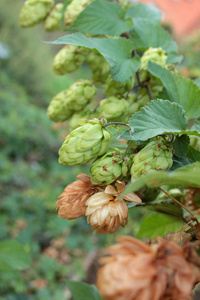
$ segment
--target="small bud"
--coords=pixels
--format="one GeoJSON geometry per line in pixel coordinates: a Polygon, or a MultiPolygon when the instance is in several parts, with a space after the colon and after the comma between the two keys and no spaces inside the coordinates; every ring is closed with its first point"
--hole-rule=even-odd
{"type": "Polygon", "coordinates": [[[33,26],[38,23],[44,20],[47,16],[50,11],[54,5],[54,1],[52,0],[27,0],[24,5],[20,13],[19,19],[20,21],[20,26],[23,27],[29,27],[33,26]]]}
{"type": "Polygon", "coordinates": [[[100,105],[100,116],[103,118],[105,118],[109,121],[119,121],[123,118],[126,113],[126,111],[128,108],[128,102],[123,98],[119,99],[113,96],[103,100],[101,100],[100,105]]]}
{"type": "Polygon", "coordinates": [[[91,52],[88,57],[88,60],[89,66],[92,72],[92,80],[97,82],[95,84],[98,86],[103,84],[106,80],[108,77],[110,73],[110,66],[103,56],[102,57],[99,53],[91,52]]]}
{"type": "Polygon", "coordinates": [[[58,52],[54,59],[53,66],[54,72],[58,75],[64,75],[68,73],[71,73],[77,70],[84,62],[85,61],[88,50],[84,48],[76,46],[71,45],[67,45],[58,52]]]}

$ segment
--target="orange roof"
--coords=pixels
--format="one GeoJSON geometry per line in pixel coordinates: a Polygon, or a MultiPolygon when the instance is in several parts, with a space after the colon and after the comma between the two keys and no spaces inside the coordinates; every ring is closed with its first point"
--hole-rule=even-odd
{"type": "Polygon", "coordinates": [[[141,2],[146,3],[154,3],[163,13],[163,20],[168,23],[172,24],[175,33],[179,36],[187,35],[196,29],[200,29],[200,0],[141,0],[141,2]]]}

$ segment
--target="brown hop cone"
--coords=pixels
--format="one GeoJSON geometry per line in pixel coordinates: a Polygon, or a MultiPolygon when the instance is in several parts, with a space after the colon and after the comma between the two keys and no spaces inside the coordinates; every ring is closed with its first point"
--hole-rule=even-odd
{"type": "MultiPolygon", "coordinates": [[[[106,253],[111,255],[102,259],[103,267],[98,271],[97,282],[97,286],[105,300],[187,300],[191,297],[191,292],[196,282],[200,281],[200,268],[193,264],[194,259],[189,259],[191,252],[176,244],[165,240],[161,238],[157,238],[157,243],[151,246],[144,243],[131,237],[122,237],[118,239],[119,244],[108,249],[106,253]]],[[[198,256],[196,252],[191,253],[197,258],[198,256]]],[[[191,251],[191,243],[189,248],[191,251]]]]}
{"type": "Polygon", "coordinates": [[[125,186],[123,182],[118,181],[115,183],[117,190],[111,185],[107,186],[104,191],[99,192],[95,194],[88,199],[86,203],[87,208],[86,213],[88,223],[90,223],[92,229],[97,231],[97,233],[101,234],[112,233],[116,232],[120,226],[124,227],[127,223],[128,217],[128,208],[126,203],[124,200],[130,201],[138,203],[142,203],[141,199],[137,195],[133,193],[127,195],[121,200],[119,200],[120,193],[124,190],[125,186]]]}
{"type": "Polygon", "coordinates": [[[59,196],[59,199],[56,204],[58,211],[58,216],[61,218],[68,219],[70,220],[78,218],[84,215],[85,215],[87,206],[86,208],[85,202],[95,193],[99,190],[97,185],[93,185],[90,181],[90,177],[87,175],[82,173],[77,176],[78,180],[70,184],[65,188],[63,193],[59,196]]]}

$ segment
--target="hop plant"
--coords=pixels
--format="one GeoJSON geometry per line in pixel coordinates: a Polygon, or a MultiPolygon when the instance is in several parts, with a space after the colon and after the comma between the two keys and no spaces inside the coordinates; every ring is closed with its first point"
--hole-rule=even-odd
{"type": "Polygon", "coordinates": [[[68,90],[64,90],[56,95],[52,100],[48,107],[47,112],[47,114],[48,118],[54,122],[64,122],[64,121],[69,119],[73,113],[73,111],[67,106],[66,99],[66,91],[68,90]]]}
{"type": "Polygon", "coordinates": [[[78,112],[85,108],[86,105],[93,101],[95,95],[97,91],[96,87],[92,85],[91,81],[89,80],[82,80],[80,79],[70,86],[66,91],[66,103],[69,108],[70,109],[78,112]]]}
{"type": "Polygon", "coordinates": [[[79,127],[70,133],[66,138],[62,146],[59,151],[59,163],[72,166],[73,165],[83,164],[95,158],[104,154],[107,150],[109,145],[109,141],[112,135],[104,126],[104,121],[97,119],[93,119],[89,120],[82,122],[83,125],[79,127]]]}
{"type": "Polygon", "coordinates": [[[110,66],[106,60],[105,61],[104,57],[97,53],[93,52],[91,52],[88,57],[88,60],[89,66],[92,72],[92,80],[98,82],[95,84],[99,85],[103,84],[106,80],[110,73],[110,66]]]}
{"type": "Polygon", "coordinates": [[[103,156],[99,158],[92,164],[90,169],[91,181],[93,184],[104,185],[108,185],[117,180],[117,179],[121,179],[121,177],[126,177],[128,174],[130,167],[131,163],[131,159],[130,157],[122,158],[122,153],[121,153],[116,149],[112,149],[114,150],[110,151],[103,156]]]}
{"type": "Polygon", "coordinates": [[[63,6],[64,6],[63,3],[57,3],[51,11],[46,19],[44,24],[46,32],[47,31],[55,31],[60,29],[61,27],[62,16],[63,6]]]}
{"type": "Polygon", "coordinates": [[[152,141],[148,143],[145,147],[136,154],[133,160],[133,164],[131,170],[131,172],[132,178],[136,178],[141,175],[144,175],[151,170],[167,170],[172,166],[173,162],[172,158],[173,154],[173,150],[171,146],[166,141],[162,140],[155,140],[157,141],[152,141]]]}
{"type": "Polygon", "coordinates": [[[52,0],[27,0],[21,10],[19,18],[20,26],[23,27],[29,27],[33,26],[38,23],[44,20],[47,16],[50,11],[54,5],[54,1],[52,0]]]}
{"type": "Polygon", "coordinates": [[[161,47],[157,48],[153,48],[151,47],[147,50],[146,50],[141,58],[141,61],[140,68],[142,71],[140,74],[141,79],[142,81],[147,79],[148,77],[148,68],[147,66],[149,61],[151,61],[158,64],[163,67],[165,66],[167,60],[167,56],[165,52],[161,47]]]}
{"type": "Polygon", "coordinates": [[[116,82],[113,78],[112,80],[111,74],[107,79],[105,85],[105,87],[104,94],[109,96],[113,96],[122,95],[127,92],[131,90],[133,87],[135,81],[134,77],[130,78],[128,81],[124,82],[116,82]]]}
{"type": "Polygon", "coordinates": [[[65,23],[67,26],[71,26],[80,13],[84,10],[85,7],[93,1],[94,0],[73,0],[67,7],[66,11],[65,12],[65,23]]]}
{"type": "Polygon", "coordinates": [[[54,59],[53,65],[53,69],[56,74],[59,75],[65,75],[66,73],[70,73],[76,71],[84,62],[86,58],[87,50],[84,48],[71,45],[67,45],[58,52],[54,59]]]}
{"type": "Polygon", "coordinates": [[[87,222],[90,223],[92,229],[97,231],[97,233],[101,234],[112,233],[116,232],[120,226],[124,227],[127,223],[128,219],[128,208],[125,200],[141,204],[141,199],[134,193],[128,194],[121,200],[119,200],[120,194],[125,188],[125,183],[118,181],[115,183],[116,189],[112,186],[108,185],[103,192],[99,192],[90,197],[86,202],[87,210],[86,209],[87,222]]]}
{"type": "Polygon", "coordinates": [[[128,107],[128,102],[124,99],[118,99],[118,98],[113,96],[103,100],[101,100],[100,105],[100,116],[107,119],[109,121],[120,121],[124,116],[128,107]]]}

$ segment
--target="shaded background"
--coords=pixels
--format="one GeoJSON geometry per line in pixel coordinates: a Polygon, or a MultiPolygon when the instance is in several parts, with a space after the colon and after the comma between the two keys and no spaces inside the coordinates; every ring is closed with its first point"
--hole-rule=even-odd
{"type": "MultiPolygon", "coordinates": [[[[57,217],[56,208],[56,201],[66,185],[75,180],[75,176],[81,172],[88,172],[88,167],[68,167],[57,164],[58,150],[66,134],[67,123],[61,124],[54,124],[46,118],[46,109],[53,96],[60,91],[65,89],[77,79],[90,77],[90,72],[85,64],[78,72],[65,76],[57,76],[53,74],[52,67],[53,57],[59,48],[43,43],[44,40],[53,40],[64,33],[46,34],[42,24],[29,29],[21,29],[18,24],[18,15],[23,4],[22,0],[9,1],[1,0],[0,5],[0,148],[0,240],[13,238],[20,242],[30,252],[32,260],[31,267],[22,272],[15,271],[0,273],[0,300],[35,300],[66,300],[71,298],[66,283],[66,279],[81,280],[95,283],[95,271],[96,265],[93,261],[98,257],[101,248],[113,244],[116,236],[124,234],[134,234],[138,227],[138,222],[146,210],[135,209],[129,216],[129,226],[120,230],[115,235],[101,236],[94,234],[84,218],[72,221],[64,220],[57,217]]],[[[199,0],[186,1],[159,0],[152,1],[145,0],[141,2],[153,2],[160,7],[167,22],[165,26],[179,40],[181,51],[185,58],[179,70],[186,76],[195,79],[200,78],[200,35],[198,31],[200,16],[200,4],[199,0]],[[190,4],[188,22],[186,17],[181,17],[181,9],[190,4]],[[168,5],[165,9],[164,3],[168,5]],[[178,13],[174,10],[178,8],[178,13]]]]}

